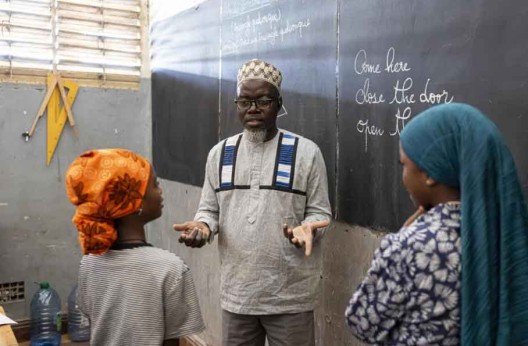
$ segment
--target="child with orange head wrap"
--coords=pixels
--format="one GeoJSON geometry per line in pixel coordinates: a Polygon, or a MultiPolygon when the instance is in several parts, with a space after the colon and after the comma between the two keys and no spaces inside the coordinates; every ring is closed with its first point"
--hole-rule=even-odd
{"type": "Polygon", "coordinates": [[[80,233],[79,240],[84,254],[101,254],[107,252],[119,236],[114,221],[140,210],[143,197],[146,191],[151,168],[147,160],[132,152],[120,149],[90,150],[83,154],[72,163],[66,174],[66,185],[68,198],[77,208],[73,221],[80,233]]]}
{"type": "Polygon", "coordinates": [[[169,345],[171,341],[182,336],[202,331],[204,327],[190,271],[180,258],[169,252],[152,246],[145,241],[145,224],[161,216],[163,205],[162,191],[158,183],[154,169],[146,159],[128,150],[120,149],[101,149],[86,151],[72,163],[66,174],[66,187],[68,198],[77,208],[73,221],[79,232],[79,240],[84,254],[79,271],[79,307],[89,317],[91,324],[91,345],[135,345],[152,346],[169,345]]]}

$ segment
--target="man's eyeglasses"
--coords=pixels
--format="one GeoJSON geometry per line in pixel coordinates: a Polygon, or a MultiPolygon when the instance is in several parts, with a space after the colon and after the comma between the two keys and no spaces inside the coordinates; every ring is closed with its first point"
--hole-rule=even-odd
{"type": "Polygon", "coordinates": [[[238,109],[241,110],[246,110],[250,109],[252,104],[255,104],[255,107],[261,109],[265,109],[270,107],[271,105],[276,99],[260,99],[252,100],[238,99],[233,100],[236,104],[238,109]]]}

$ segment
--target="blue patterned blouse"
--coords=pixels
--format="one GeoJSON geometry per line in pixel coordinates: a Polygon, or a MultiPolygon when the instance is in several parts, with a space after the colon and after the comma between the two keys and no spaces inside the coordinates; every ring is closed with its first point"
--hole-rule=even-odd
{"type": "Polygon", "coordinates": [[[354,335],[365,342],[380,345],[459,345],[460,321],[459,303],[460,285],[460,206],[456,204],[439,204],[421,216],[411,225],[385,237],[375,255],[370,269],[366,277],[352,297],[346,311],[346,319],[354,335]]]}

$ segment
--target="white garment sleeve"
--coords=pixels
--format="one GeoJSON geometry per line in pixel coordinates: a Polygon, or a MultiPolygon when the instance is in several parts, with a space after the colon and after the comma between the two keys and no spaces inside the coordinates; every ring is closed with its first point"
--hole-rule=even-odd
{"type": "Polygon", "coordinates": [[[209,242],[213,241],[214,234],[218,233],[219,207],[215,186],[214,177],[219,174],[215,168],[215,160],[214,149],[209,153],[206,165],[205,177],[199,206],[196,214],[194,220],[206,223],[209,227],[212,233],[209,242]]]}
{"type": "MultiPolygon", "coordinates": [[[[317,146],[309,175],[306,193],[306,198],[305,217],[303,222],[310,222],[327,220],[331,220],[331,209],[328,194],[328,185],[326,168],[324,160],[320,150],[317,146]]],[[[318,229],[315,237],[319,237],[325,234],[327,228],[318,229]]]]}

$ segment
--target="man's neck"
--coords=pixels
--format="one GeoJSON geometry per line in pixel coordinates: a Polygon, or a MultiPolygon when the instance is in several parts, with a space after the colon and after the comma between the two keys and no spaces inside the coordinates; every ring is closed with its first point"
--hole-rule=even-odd
{"type": "Polygon", "coordinates": [[[277,127],[271,128],[273,129],[268,130],[266,136],[265,141],[268,141],[274,138],[278,132],[278,128],[277,127]]]}

